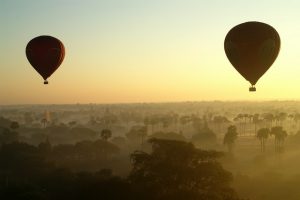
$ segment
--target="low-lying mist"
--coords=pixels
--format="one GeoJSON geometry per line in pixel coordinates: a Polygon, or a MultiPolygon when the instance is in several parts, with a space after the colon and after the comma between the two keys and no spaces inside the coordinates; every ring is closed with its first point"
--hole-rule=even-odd
{"type": "Polygon", "coordinates": [[[11,194],[20,199],[22,195],[32,199],[66,199],[70,191],[77,189],[78,194],[72,198],[77,199],[88,194],[91,199],[96,199],[100,196],[109,199],[119,199],[122,195],[132,199],[195,199],[199,198],[218,199],[237,199],[272,200],[287,199],[292,200],[300,198],[298,187],[300,180],[300,118],[300,102],[195,102],[156,104],[72,105],[0,106],[0,188],[3,198],[11,197],[11,194]],[[83,190],[85,183],[90,189],[83,190]],[[140,188],[144,183],[147,190],[140,188]],[[199,174],[190,176],[189,172],[199,174]],[[119,197],[113,190],[119,191],[119,197]],[[64,186],[69,183],[70,189],[64,186]],[[59,185],[60,179],[64,185],[59,185]]]}

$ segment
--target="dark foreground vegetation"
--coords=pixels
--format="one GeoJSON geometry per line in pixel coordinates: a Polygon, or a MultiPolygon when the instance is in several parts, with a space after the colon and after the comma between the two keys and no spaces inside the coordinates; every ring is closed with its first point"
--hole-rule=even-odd
{"type": "Polygon", "coordinates": [[[91,143],[86,146],[81,146],[77,144],[66,151],[58,146],[52,148],[49,143],[42,143],[37,147],[23,143],[15,142],[8,144],[2,144],[0,151],[0,199],[55,199],[59,200],[72,199],[147,199],[171,200],[182,199],[233,200],[238,199],[236,192],[229,185],[232,180],[232,174],[225,170],[217,160],[222,154],[215,151],[206,151],[197,149],[190,143],[172,140],[150,139],[152,150],[150,154],[142,151],[135,151],[131,156],[132,168],[128,177],[123,177],[115,176],[110,169],[102,169],[98,171],[92,172],[83,171],[75,172],[67,168],[61,168],[59,165],[61,157],[70,160],[80,159],[85,156],[97,160],[97,153],[101,148],[94,147],[90,150],[88,145],[98,145],[101,147],[104,143],[99,144],[91,143]],[[83,151],[87,155],[82,155],[83,151]]]}
{"type": "Polygon", "coordinates": [[[192,102],[189,103],[97,105],[78,105],[0,106],[0,199],[101,199],[143,199],[180,200],[184,199],[201,200],[233,200],[237,199],[266,200],[300,200],[300,193],[298,187],[300,183],[300,102],[192,102]]]}

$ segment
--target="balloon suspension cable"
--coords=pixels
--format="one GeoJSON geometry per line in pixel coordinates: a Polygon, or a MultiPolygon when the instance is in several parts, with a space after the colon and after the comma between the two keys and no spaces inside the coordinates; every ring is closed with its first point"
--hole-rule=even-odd
{"type": "Polygon", "coordinates": [[[44,83],[45,85],[49,83],[48,82],[47,80],[44,80],[44,83]]]}
{"type": "Polygon", "coordinates": [[[255,92],[256,90],[255,86],[253,85],[249,88],[249,92],[255,92]]]}

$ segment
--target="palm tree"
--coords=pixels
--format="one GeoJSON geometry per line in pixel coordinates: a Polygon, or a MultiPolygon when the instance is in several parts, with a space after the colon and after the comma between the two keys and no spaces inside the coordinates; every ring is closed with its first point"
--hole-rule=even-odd
{"type": "Polygon", "coordinates": [[[244,118],[244,114],[239,113],[234,119],[234,121],[239,123],[239,130],[240,134],[243,132],[244,128],[243,123],[244,125],[244,120],[243,122],[244,118]]]}
{"type": "Polygon", "coordinates": [[[259,116],[259,114],[254,114],[252,120],[252,121],[254,125],[254,132],[256,136],[257,133],[257,125],[260,121],[259,116]]]}
{"type": "Polygon", "coordinates": [[[287,118],[289,121],[289,129],[296,129],[297,128],[294,120],[294,114],[288,114],[287,118]]]}
{"type": "Polygon", "coordinates": [[[246,135],[246,131],[247,119],[249,119],[249,114],[243,114],[244,124],[244,131],[243,129],[244,135],[246,135]]]}
{"type": "Polygon", "coordinates": [[[274,119],[274,115],[271,113],[264,113],[263,116],[262,116],[266,124],[267,129],[268,128],[272,128],[272,123],[274,119]]]}
{"type": "Polygon", "coordinates": [[[237,116],[233,118],[233,120],[235,123],[236,124],[240,125],[239,126],[239,132],[240,132],[242,128],[241,125],[241,121],[239,115],[237,115],[237,116]]]}
{"type": "Polygon", "coordinates": [[[279,112],[281,113],[277,113],[274,117],[274,118],[276,122],[276,126],[280,125],[281,127],[283,122],[287,117],[287,113],[283,112],[279,112]]]}
{"type": "Polygon", "coordinates": [[[275,126],[277,127],[272,127],[271,132],[270,130],[270,135],[274,135],[275,139],[275,152],[278,153],[282,152],[283,150],[284,141],[287,136],[287,132],[280,126],[275,126]]]}
{"type": "Polygon", "coordinates": [[[222,127],[223,124],[226,123],[231,122],[224,116],[214,116],[213,120],[213,124],[214,123],[216,124],[218,128],[218,132],[221,133],[222,127]]]}
{"type": "Polygon", "coordinates": [[[270,131],[268,128],[262,128],[258,130],[256,137],[260,140],[261,144],[261,152],[265,152],[265,142],[268,138],[270,131]]]}
{"type": "Polygon", "coordinates": [[[233,148],[238,135],[237,131],[236,130],[236,126],[232,125],[231,124],[228,128],[223,140],[223,144],[227,146],[229,154],[230,153],[232,153],[233,148]]]}
{"type": "Polygon", "coordinates": [[[295,113],[294,116],[294,120],[296,124],[297,129],[299,129],[300,115],[299,113],[295,113]]]}

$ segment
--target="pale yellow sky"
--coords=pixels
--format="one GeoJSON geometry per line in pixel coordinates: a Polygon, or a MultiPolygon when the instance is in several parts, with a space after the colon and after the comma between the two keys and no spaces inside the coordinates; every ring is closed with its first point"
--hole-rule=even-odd
{"type": "Polygon", "coordinates": [[[30,0],[25,2],[4,0],[0,2],[0,20],[4,27],[0,40],[1,44],[0,49],[0,104],[57,103],[97,103],[183,101],[214,100],[253,100],[300,99],[298,91],[300,70],[299,54],[300,50],[300,25],[297,21],[300,17],[298,10],[300,4],[296,1],[282,1],[277,3],[270,0],[259,1],[255,4],[245,0],[237,2],[233,0],[223,1],[197,1],[193,0],[185,1],[163,1],[155,0],[147,2],[142,2],[137,0],[125,1],[118,0],[110,2],[104,1],[65,1],[59,4],[55,1],[36,1],[30,0]],[[269,24],[276,28],[280,35],[282,44],[280,53],[277,60],[267,73],[257,82],[257,93],[249,93],[247,88],[251,85],[237,73],[226,58],[223,48],[223,44],[226,33],[234,26],[245,21],[261,21],[269,24]],[[25,47],[28,41],[41,34],[47,34],[59,38],[66,46],[66,57],[60,68],[49,78],[49,85],[45,86],[42,79],[29,64],[25,56],[25,47]]]}

